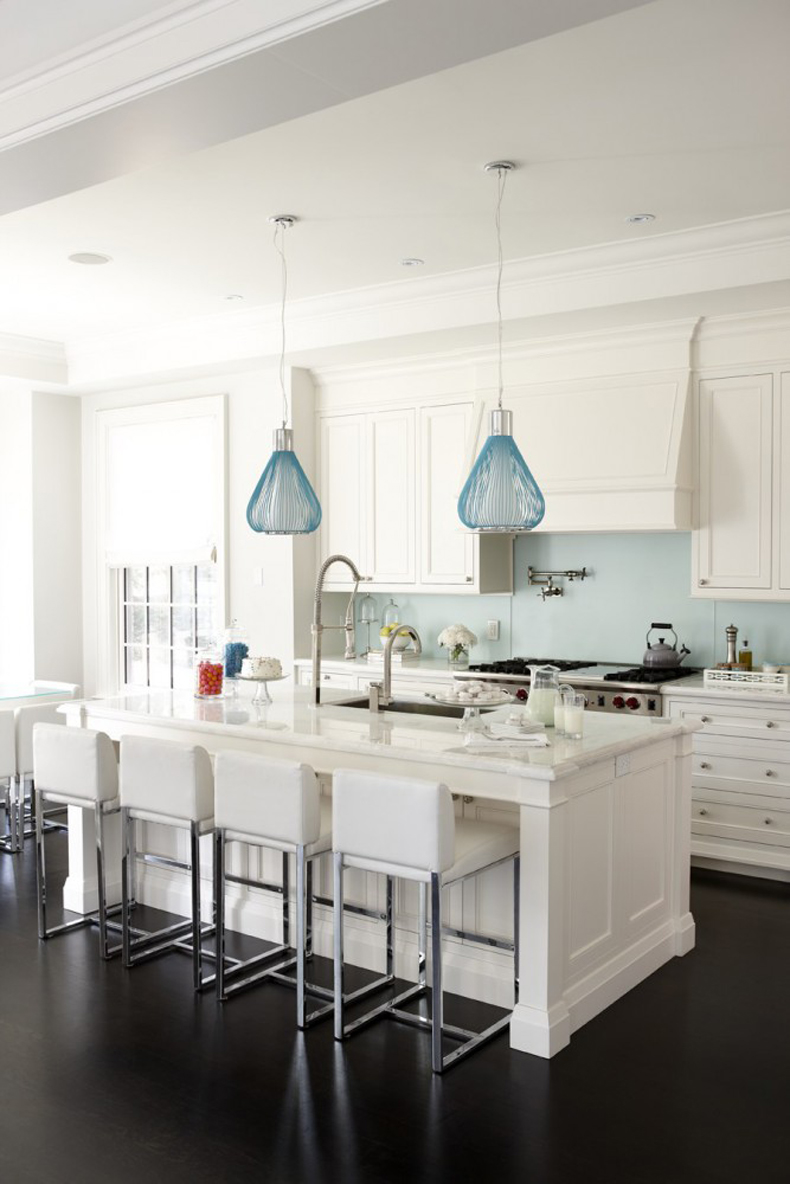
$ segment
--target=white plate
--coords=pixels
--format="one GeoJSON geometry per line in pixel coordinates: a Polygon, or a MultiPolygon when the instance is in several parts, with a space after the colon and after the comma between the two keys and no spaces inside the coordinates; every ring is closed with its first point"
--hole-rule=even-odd
{"type": "Polygon", "coordinates": [[[503,692],[495,699],[473,699],[463,700],[446,698],[438,694],[427,693],[427,697],[443,705],[465,708],[479,707],[480,708],[493,708],[504,705],[513,701],[513,696],[507,692],[503,692]]]}
{"type": "Polygon", "coordinates": [[[273,682],[282,681],[290,677],[290,674],[283,674],[279,676],[271,676],[267,677],[259,676],[245,676],[240,674],[235,677],[242,681],[261,682],[273,682]]]}

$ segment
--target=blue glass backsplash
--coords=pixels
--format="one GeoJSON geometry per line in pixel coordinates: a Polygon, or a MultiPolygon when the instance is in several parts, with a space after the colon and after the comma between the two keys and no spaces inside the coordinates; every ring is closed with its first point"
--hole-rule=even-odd
{"type": "MultiPolygon", "coordinates": [[[[732,623],[739,627],[739,646],[747,637],[756,663],[764,660],[790,663],[790,604],[766,604],[744,601],[704,601],[690,598],[691,538],[689,533],[536,535],[515,541],[515,592],[513,596],[446,596],[393,594],[400,608],[400,620],[418,628],[428,657],[443,654],[436,642],[439,632],[450,623],[465,623],[481,640],[473,652],[472,662],[514,655],[594,659],[639,664],[645,647],[645,634],[652,620],[672,621],[680,639],[692,652],[686,663],[701,667],[726,658],[725,626],[732,623]],[[584,582],[564,583],[565,595],[543,602],[536,588],[527,588],[527,565],[543,570],[587,567],[591,574],[584,582]],[[487,620],[500,620],[500,641],[485,640],[487,620]]],[[[376,594],[380,614],[390,596],[376,594]]],[[[344,610],[346,598],[336,594],[338,615],[344,610]]]]}

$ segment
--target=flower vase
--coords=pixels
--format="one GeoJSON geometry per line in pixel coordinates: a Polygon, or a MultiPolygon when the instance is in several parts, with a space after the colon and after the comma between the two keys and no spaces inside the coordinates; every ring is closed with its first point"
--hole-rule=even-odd
{"type": "Polygon", "coordinates": [[[469,668],[469,648],[463,645],[459,644],[450,648],[448,657],[449,667],[457,670],[469,668]]]}

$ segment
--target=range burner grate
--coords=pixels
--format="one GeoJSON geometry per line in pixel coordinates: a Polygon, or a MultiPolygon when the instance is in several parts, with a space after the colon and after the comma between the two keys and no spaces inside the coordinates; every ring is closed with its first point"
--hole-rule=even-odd
{"type": "Polygon", "coordinates": [[[597,665],[587,660],[574,661],[559,659],[513,658],[494,662],[476,664],[469,667],[471,672],[488,673],[521,676],[529,676],[531,666],[551,665],[557,667],[562,673],[597,665]]]}
{"type": "Polygon", "coordinates": [[[697,669],[688,667],[679,667],[667,669],[659,669],[652,667],[639,666],[633,668],[611,672],[603,676],[605,681],[629,682],[633,683],[656,684],[677,680],[699,672],[697,669]]]}

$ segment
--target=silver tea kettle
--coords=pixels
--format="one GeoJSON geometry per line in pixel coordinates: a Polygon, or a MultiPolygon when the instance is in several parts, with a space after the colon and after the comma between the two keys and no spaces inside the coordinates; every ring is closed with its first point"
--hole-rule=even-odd
{"type": "Polygon", "coordinates": [[[646,635],[647,648],[643,656],[643,666],[655,669],[672,669],[677,667],[691,651],[683,644],[679,652],[677,648],[677,636],[671,623],[659,623],[653,622],[646,635]],[[673,635],[673,645],[666,644],[664,637],[659,637],[658,642],[650,643],[650,633],[654,630],[669,630],[673,635]]]}

